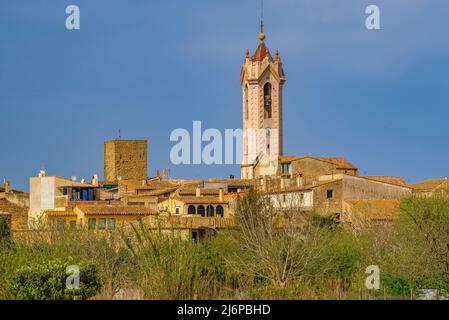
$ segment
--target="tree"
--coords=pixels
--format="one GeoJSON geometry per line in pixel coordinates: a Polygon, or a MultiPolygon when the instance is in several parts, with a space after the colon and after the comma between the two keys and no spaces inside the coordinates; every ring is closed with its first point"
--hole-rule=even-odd
{"type": "Polygon", "coordinates": [[[414,196],[401,200],[401,208],[400,223],[403,228],[405,240],[414,245],[424,246],[425,251],[421,254],[427,254],[429,259],[429,266],[432,262],[440,273],[441,271],[449,280],[449,198],[440,194],[436,194],[428,197],[414,196]]]}
{"type": "Polygon", "coordinates": [[[238,201],[236,213],[236,223],[239,229],[238,237],[240,247],[245,253],[236,257],[237,269],[254,277],[268,281],[276,287],[284,288],[290,283],[299,277],[305,272],[314,261],[320,250],[321,235],[317,228],[307,223],[299,223],[295,211],[299,208],[295,208],[279,211],[274,208],[269,197],[264,196],[251,189],[246,196],[238,201]]]}

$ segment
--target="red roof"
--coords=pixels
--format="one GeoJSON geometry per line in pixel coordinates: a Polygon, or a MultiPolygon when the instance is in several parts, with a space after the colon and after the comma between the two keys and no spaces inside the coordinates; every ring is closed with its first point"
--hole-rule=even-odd
{"type": "Polygon", "coordinates": [[[278,160],[282,163],[289,163],[289,162],[302,159],[307,158],[317,159],[323,161],[334,164],[335,165],[340,169],[344,169],[357,170],[357,167],[356,167],[345,158],[341,157],[314,157],[310,155],[305,155],[307,156],[280,156],[278,160]]]}
{"type": "Polygon", "coordinates": [[[341,157],[320,157],[316,159],[318,159],[332,163],[338,166],[339,169],[357,169],[356,167],[345,158],[341,157]]]}
{"type": "Polygon", "coordinates": [[[261,42],[256,50],[254,54],[251,58],[252,61],[261,61],[268,56],[272,61],[273,59],[268,49],[263,42],[261,42]]]}

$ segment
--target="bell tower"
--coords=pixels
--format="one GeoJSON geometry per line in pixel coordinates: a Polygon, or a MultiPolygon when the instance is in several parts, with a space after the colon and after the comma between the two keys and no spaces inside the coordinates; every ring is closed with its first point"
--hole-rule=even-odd
{"type": "Polygon", "coordinates": [[[286,80],[278,50],[273,58],[265,43],[266,36],[263,32],[263,19],[261,25],[261,32],[259,36],[260,43],[251,57],[247,48],[246,54],[241,71],[240,80],[243,96],[243,156],[241,168],[241,178],[246,179],[252,179],[259,176],[276,174],[278,158],[283,153],[283,128],[282,124],[283,86],[286,80]]]}

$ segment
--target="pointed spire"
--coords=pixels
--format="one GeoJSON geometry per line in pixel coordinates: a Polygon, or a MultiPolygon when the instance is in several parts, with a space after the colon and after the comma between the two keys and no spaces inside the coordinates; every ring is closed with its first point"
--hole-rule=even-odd
{"type": "Polygon", "coordinates": [[[276,49],[275,56],[275,61],[279,61],[279,53],[278,49],[276,49]]]}
{"type": "Polygon", "coordinates": [[[246,58],[249,58],[249,50],[247,47],[246,52],[246,58]]]}
{"type": "Polygon", "coordinates": [[[264,29],[263,14],[263,0],[261,0],[261,17],[260,32],[259,37],[260,41],[264,41],[266,37],[264,33],[264,29]]]}

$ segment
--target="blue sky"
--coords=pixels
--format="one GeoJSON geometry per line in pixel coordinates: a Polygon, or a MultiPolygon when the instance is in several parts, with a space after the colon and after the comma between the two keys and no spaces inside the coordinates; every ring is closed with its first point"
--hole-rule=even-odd
{"type": "MultiPolygon", "coordinates": [[[[201,120],[205,128],[241,128],[241,93],[239,75],[246,48],[253,52],[258,44],[259,0],[229,0],[225,1],[185,0],[152,1],[144,0],[0,0],[0,178],[7,177],[16,188],[28,189],[28,178],[35,175],[43,165],[48,174],[89,178],[95,173],[103,174],[103,141],[117,137],[120,127],[123,139],[149,139],[149,171],[151,176],[158,169],[168,168],[173,176],[181,178],[227,177],[231,173],[239,175],[239,166],[171,165],[169,155],[173,142],[169,141],[170,132],[177,128],[191,129],[193,120],[201,120]],[[65,28],[65,8],[70,4],[79,5],[81,12],[81,30],[69,31],[65,28]]],[[[344,156],[358,166],[362,175],[401,175],[411,183],[428,178],[449,176],[448,120],[449,116],[449,1],[443,0],[265,0],[266,43],[271,50],[279,49],[287,78],[284,94],[284,152],[289,155],[344,156]],[[377,4],[381,10],[381,31],[370,31],[365,28],[365,9],[368,4],[377,4]]]]}

